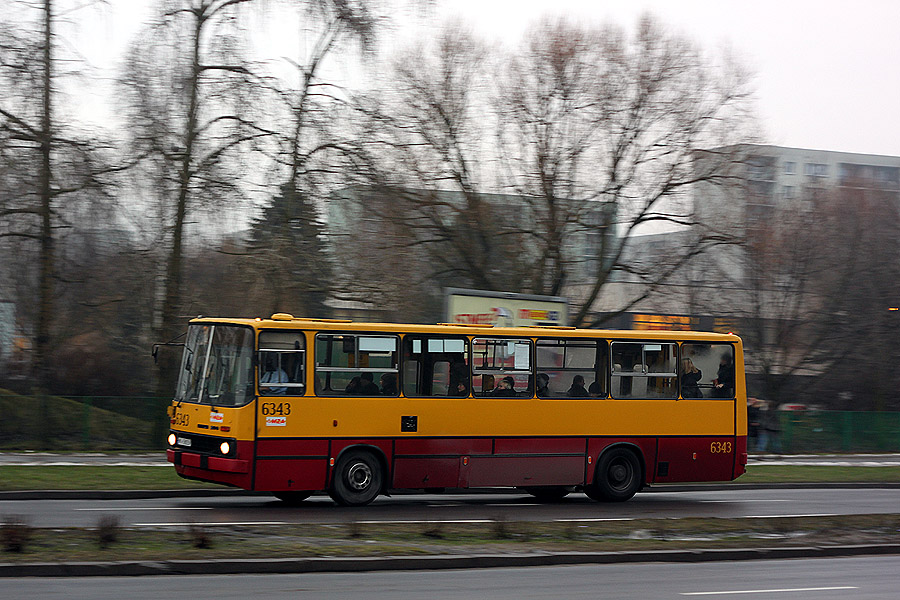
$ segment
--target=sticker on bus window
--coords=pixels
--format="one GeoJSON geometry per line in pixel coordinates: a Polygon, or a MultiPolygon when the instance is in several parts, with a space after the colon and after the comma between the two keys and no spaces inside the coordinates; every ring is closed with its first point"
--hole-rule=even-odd
{"type": "Polygon", "coordinates": [[[286,422],[287,418],[283,416],[266,416],[266,426],[286,426],[286,422]]]}
{"type": "Polygon", "coordinates": [[[212,412],[211,411],[209,419],[210,423],[214,423],[219,424],[224,422],[224,413],[212,412]]]}

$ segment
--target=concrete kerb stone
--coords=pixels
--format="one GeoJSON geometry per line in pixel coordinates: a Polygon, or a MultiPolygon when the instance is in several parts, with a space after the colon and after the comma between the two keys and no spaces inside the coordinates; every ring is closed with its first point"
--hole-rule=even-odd
{"type": "Polygon", "coordinates": [[[661,562],[697,563],[701,562],[840,557],[900,554],[900,544],[813,547],[612,552],[589,553],[585,552],[475,555],[446,555],[407,557],[306,558],[191,560],[116,562],[0,563],[0,577],[87,577],[110,576],[266,574],[361,572],[367,571],[473,569],[512,567],[661,562]]]}

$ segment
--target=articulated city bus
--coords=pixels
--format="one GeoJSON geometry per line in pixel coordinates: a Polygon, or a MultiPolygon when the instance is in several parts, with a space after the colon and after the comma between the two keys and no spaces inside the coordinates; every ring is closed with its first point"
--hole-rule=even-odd
{"type": "Polygon", "coordinates": [[[499,327],[451,324],[421,325],[356,323],[351,321],[302,319],[281,312],[268,319],[197,318],[189,324],[175,398],[169,412],[171,426],[167,455],[181,477],[270,492],[287,502],[297,502],[324,490],[340,505],[364,505],[391,489],[434,491],[488,487],[516,487],[543,500],[558,499],[575,490],[601,501],[626,501],[645,486],[660,483],[733,480],[745,472],[747,427],[744,364],[741,340],[736,335],[681,331],[617,331],[555,327],[499,327]]]}

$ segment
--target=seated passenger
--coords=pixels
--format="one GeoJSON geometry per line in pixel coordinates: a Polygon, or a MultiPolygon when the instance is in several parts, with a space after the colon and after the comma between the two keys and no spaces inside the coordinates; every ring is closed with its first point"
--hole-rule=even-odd
{"type": "Polygon", "coordinates": [[[263,384],[280,383],[287,383],[289,380],[285,371],[276,365],[274,360],[270,358],[266,361],[265,371],[260,378],[260,392],[265,395],[284,395],[287,391],[287,387],[274,387],[263,384]]]}
{"type": "Polygon", "coordinates": [[[695,366],[690,358],[683,358],[683,368],[681,384],[681,394],[683,398],[704,398],[699,386],[699,382],[702,377],[702,372],[695,366]]]}
{"type": "Polygon", "coordinates": [[[506,376],[500,380],[498,387],[490,394],[495,397],[516,397],[516,392],[514,388],[515,382],[514,378],[510,376],[506,376]]]}
{"type": "Polygon", "coordinates": [[[589,395],[592,397],[598,397],[605,396],[601,385],[599,380],[594,380],[596,381],[592,382],[588,388],[589,395]]]}
{"type": "Polygon", "coordinates": [[[550,395],[549,384],[549,376],[545,373],[539,373],[537,377],[537,386],[536,395],[539,397],[547,397],[550,395]]]}
{"type": "Polygon", "coordinates": [[[374,375],[370,372],[365,372],[360,374],[360,388],[359,395],[379,395],[379,388],[374,382],[374,375]]]}
{"type": "Polygon", "coordinates": [[[589,392],[584,388],[585,381],[584,377],[580,375],[576,375],[573,379],[573,383],[567,392],[567,396],[572,397],[589,397],[589,392]]]}
{"type": "Polygon", "coordinates": [[[381,395],[394,396],[398,395],[397,378],[394,373],[385,373],[380,377],[381,387],[381,395]]]}
{"type": "Polygon", "coordinates": [[[468,396],[468,390],[465,381],[459,381],[454,389],[452,389],[450,395],[462,397],[468,396]]]}
{"type": "Polygon", "coordinates": [[[361,378],[358,376],[354,376],[350,381],[345,388],[345,392],[349,394],[358,395],[360,394],[361,386],[361,378]]]}

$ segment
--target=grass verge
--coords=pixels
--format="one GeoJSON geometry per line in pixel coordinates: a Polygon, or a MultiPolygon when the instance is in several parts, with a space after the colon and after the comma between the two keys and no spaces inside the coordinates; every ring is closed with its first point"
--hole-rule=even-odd
{"type": "MultiPolygon", "coordinates": [[[[39,490],[117,490],[132,489],[145,490],[206,488],[210,490],[223,487],[179,478],[172,467],[76,466],[37,466],[3,465],[0,469],[0,491],[39,490]]],[[[735,484],[756,483],[817,483],[828,482],[849,483],[900,482],[900,466],[876,467],[790,466],[751,466],[748,472],[737,480],[735,484]]]]}
{"type": "Polygon", "coordinates": [[[395,556],[547,552],[606,552],[648,550],[706,549],[900,543],[900,515],[862,515],[814,518],[732,519],[697,518],[611,522],[560,523],[508,521],[482,524],[436,523],[420,524],[345,524],[211,527],[122,529],[116,541],[101,549],[96,530],[77,528],[36,529],[22,552],[0,552],[0,562],[109,561],[148,561],[187,559],[395,556]]]}

